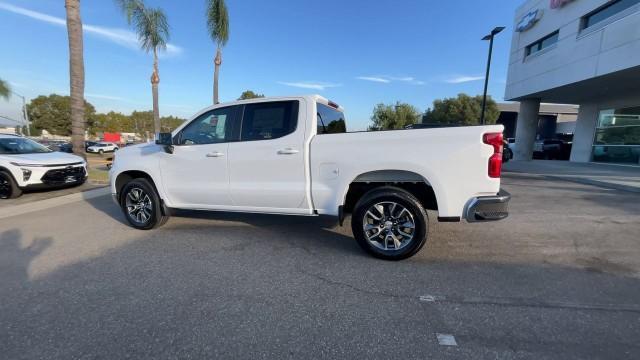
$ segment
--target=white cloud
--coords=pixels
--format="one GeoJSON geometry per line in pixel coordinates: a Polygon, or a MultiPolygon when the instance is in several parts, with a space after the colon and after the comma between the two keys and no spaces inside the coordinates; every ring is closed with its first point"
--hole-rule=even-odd
{"type": "Polygon", "coordinates": [[[121,97],[107,95],[90,93],[85,93],[85,96],[91,98],[108,100],[121,101],[126,100],[121,97]]]}
{"type": "Polygon", "coordinates": [[[328,88],[338,87],[343,86],[340,84],[336,84],[320,82],[277,82],[280,84],[292,87],[295,87],[299,88],[317,90],[322,91],[328,88]]]}
{"type": "Polygon", "coordinates": [[[369,76],[360,76],[356,79],[362,80],[374,82],[385,83],[389,83],[391,80],[388,79],[383,77],[369,76]]]}
{"type": "Polygon", "coordinates": [[[484,79],[484,76],[454,76],[443,80],[447,83],[452,84],[459,84],[468,82],[479,81],[484,79]]]}
{"type": "Polygon", "coordinates": [[[423,81],[417,80],[413,77],[406,76],[396,77],[398,76],[378,75],[372,76],[360,76],[356,79],[367,81],[382,83],[403,82],[415,85],[423,85],[426,83],[423,81]]]}
{"type": "MultiPolygon", "coordinates": [[[[112,28],[86,24],[83,24],[83,30],[87,33],[92,34],[112,42],[121,46],[133,49],[139,49],[139,44],[137,36],[134,32],[124,29],[112,28]]],[[[66,21],[65,19],[34,11],[24,8],[4,3],[0,3],[0,9],[1,9],[47,23],[60,26],[66,26],[66,21]]],[[[172,44],[167,44],[166,55],[177,55],[183,52],[182,48],[172,44]]]]}

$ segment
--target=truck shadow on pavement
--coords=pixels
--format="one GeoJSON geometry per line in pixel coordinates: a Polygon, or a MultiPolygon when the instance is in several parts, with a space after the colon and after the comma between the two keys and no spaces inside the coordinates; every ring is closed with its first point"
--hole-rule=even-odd
{"type": "MultiPolygon", "coordinates": [[[[179,239],[184,235],[208,241],[215,241],[221,239],[233,239],[240,242],[247,237],[259,237],[266,241],[272,241],[274,245],[293,246],[310,251],[315,247],[329,247],[339,252],[344,252],[352,256],[366,256],[358,246],[346,226],[339,230],[343,232],[348,231],[347,235],[336,230],[337,222],[336,218],[322,216],[318,217],[290,216],[262,214],[184,210],[174,210],[168,224],[152,231],[164,231],[169,232],[179,239]],[[190,220],[199,221],[196,225],[190,220]]],[[[105,201],[104,197],[84,200],[96,209],[125,226],[130,227],[121,210],[111,201],[105,201]]]]}
{"type": "MultiPolygon", "coordinates": [[[[432,340],[433,334],[442,331],[458,334],[461,349],[456,358],[491,358],[516,354],[535,354],[547,358],[625,357],[640,353],[638,320],[640,285],[637,279],[555,266],[469,262],[386,262],[353,254],[356,245],[341,235],[310,234],[305,218],[271,226],[269,217],[261,218],[252,222],[261,225],[257,232],[233,225],[223,228],[214,240],[209,236],[212,226],[176,224],[165,231],[142,232],[133,241],[90,258],[60,266],[45,274],[30,278],[29,268],[42,261],[60,261],[46,251],[57,241],[52,238],[23,239],[20,230],[12,229],[0,233],[0,346],[6,359],[55,358],[209,358],[213,357],[248,358],[267,353],[272,358],[300,358],[317,356],[355,358],[366,354],[382,358],[452,355],[432,340]],[[280,239],[293,238],[302,245],[293,247],[289,240],[264,240],[268,234],[280,234],[280,239]]],[[[63,250],[73,252],[73,243],[63,250]]]]}

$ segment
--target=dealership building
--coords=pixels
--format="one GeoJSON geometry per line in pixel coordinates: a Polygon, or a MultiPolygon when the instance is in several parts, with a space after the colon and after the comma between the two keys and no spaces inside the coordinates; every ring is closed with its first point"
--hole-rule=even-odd
{"type": "Polygon", "coordinates": [[[516,143],[515,159],[531,160],[534,142],[539,135],[541,104],[572,104],[579,105],[570,160],[576,162],[603,162],[633,164],[638,165],[640,161],[640,0],[528,0],[517,9],[511,49],[505,99],[520,102],[515,131],[516,143]]]}

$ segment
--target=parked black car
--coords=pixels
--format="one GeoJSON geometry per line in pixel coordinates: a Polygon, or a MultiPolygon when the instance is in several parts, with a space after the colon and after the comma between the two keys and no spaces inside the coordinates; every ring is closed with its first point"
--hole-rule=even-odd
{"type": "Polygon", "coordinates": [[[567,134],[557,134],[551,139],[542,140],[542,146],[535,146],[534,158],[552,160],[569,160],[572,147],[573,136],[572,132],[567,134]]]}
{"type": "Polygon", "coordinates": [[[58,145],[58,151],[63,152],[69,153],[73,153],[73,145],[70,143],[65,143],[58,145]]]}

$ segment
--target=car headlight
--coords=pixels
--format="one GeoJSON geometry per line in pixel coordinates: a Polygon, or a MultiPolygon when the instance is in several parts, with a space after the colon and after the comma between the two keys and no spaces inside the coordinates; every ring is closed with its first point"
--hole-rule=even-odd
{"type": "Polygon", "coordinates": [[[25,181],[25,182],[29,180],[31,176],[32,172],[31,170],[22,168],[21,170],[23,175],[23,181],[25,181]]]}
{"type": "Polygon", "coordinates": [[[46,165],[41,164],[33,164],[23,163],[11,162],[9,163],[15,166],[22,167],[42,167],[46,165]]]}

